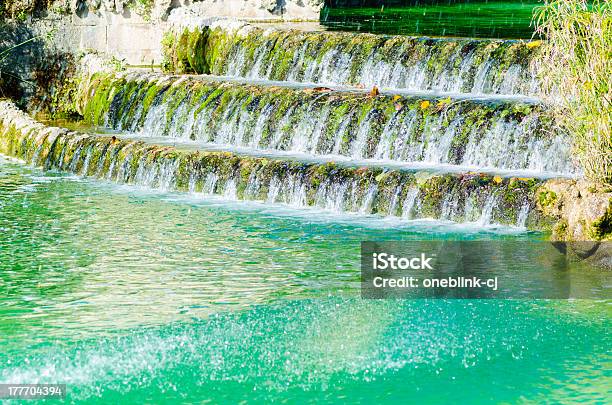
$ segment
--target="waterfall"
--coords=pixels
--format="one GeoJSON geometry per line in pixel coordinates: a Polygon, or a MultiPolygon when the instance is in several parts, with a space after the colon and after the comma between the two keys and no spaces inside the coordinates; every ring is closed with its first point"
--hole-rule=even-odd
{"type": "Polygon", "coordinates": [[[487,84],[490,78],[490,72],[493,66],[493,61],[487,60],[485,63],[478,67],[477,73],[474,80],[474,84],[471,90],[471,93],[478,94],[483,94],[487,92],[487,84]]]}
{"type": "MultiPolygon", "coordinates": [[[[145,103],[146,94],[159,89],[159,94],[142,113],[140,118],[135,117],[133,109],[122,107],[130,104],[121,97],[132,97],[119,90],[99,119],[108,120],[115,130],[130,130],[135,120],[143,122],[140,134],[144,136],[163,136],[180,139],[189,139],[214,145],[326,156],[339,155],[352,159],[389,160],[400,163],[425,162],[509,170],[533,170],[570,175],[576,172],[569,144],[562,133],[551,133],[551,124],[543,117],[542,106],[522,103],[493,103],[465,100],[454,103],[447,100],[431,100],[425,109],[422,100],[416,97],[359,97],[352,93],[330,92],[315,93],[288,88],[272,88],[218,82],[195,78],[178,80],[165,87],[158,83],[168,81],[164,75],[131,73],[110,78],[106,85],[122,88],[128,83],[137,83],[144,88],[134,102],[145,103]]],[[[87,103],[100,102],[95,97],[87,103]]]]}
{"type": "MultiPolygon", "coordinates": [[[[339,213],[352,213],[381,216],[401,216],[407,219],[432,218],[461,222],[474,207],[482,207],[479,222],[483,225],[494,223],[524,226],[527,222],[531,226],[539,220],[531,207],[535,206],[536,191],[543,180],[531,179],[500,179],[481,174],[440,174],[343,166],[332,163],[324,164],[240,156],[225,152],[192,152],[135,141],[129,141],[95,135],[81,135],[67,131],[43,135],[35,130],[27,129],[23,139],[15,140],[17,131],[1,131],[0,137],[9,137],[8,142],[0,143],[0,153],[10,152],[35,164],[43,163],[45,167],[69,170],[84,176],[95,176],[119,183],[135,184],[163,191],[181,191],[221,196],[231,200],[250,200],[283,204],[297,208],[314,208],[339,213]]],[[[5,125],[0,120],[0,129],[5,125]]]]}
{"type": "Polygon", "coordinates": [[[390,156],[391,150],[392,145],[393,135],[397,135],[396,132],[399,131],[399,127],[398,122],[400,115],[399,113],[395,113],[392,117],[386,124],[383,130],[381,135],[381,139],[376,149],[376,152],[374,158],[377,159],[383,159],[388,160],[390,156]]]}
{"type": "Polygon", "coordinates": [[[202,190],[203,194],[211,195],[215,194],[216,186],[219,178],[216,172],[212,171],[214,172],[207,173],[202,190]]]}
{"type": "Polygon", "coordinates": [[[525,228],[528,218],[529,213],[531,208],[528,202],[526,202],[521,205],[519,213],[518,213],[516,226],[520,228],[525,228]]]}
{"type": "Polygon", "coordinates": [[[390,202],[388,212],[390,216],[396,216],[397,206],[399,201],[399,197],[402,190],[402,189],[399,185],[396,189],[390,202]]]}
{"type": "Polygon", "coordinates": [[[510,94],[532,94],[536,91],[531,80],[534,76],[530,61],[538,54],[538,49],[520,41],[486,40],[447,38],[421,38],[402,36],[383,36],[361,33],[308,31],[277,28],[262,28],[246,24],[238,30],[234,24],[219,22],[212,27],[195,32],[187,31],[174,33],[176,48],[169,52],[209,52],[210,71],[198,71],[198,66],[192,66],[200,73],[256,79],[289,81],[333,85],[360,85],[412,90],[432,90],[450,92],[510,94]],[[193,37],[199,35],[205,39],[205,45],[200,49],[182,49],[195,41],[180,41],[181,37],[186,35],[193,37]]]}
{"type": "Polygon", "coordinates": [[[443,132],[441,129],[442,125],[441,124],[442,117],[437,121],[430,130],[431,138],[427,139],[427,146],[424,152],[424,161],[434,163],[447,163],[451,146],[452,143],[461,127],[462,119],[461,117],[455,118],[443,132]]]}
{"type": "Polygon", "coordinates": [[[368,115],[363,119],[358,128],[356,134],[356,138],[351,147],[351,157],[358,159],[363,158],[366,153],[365,149],[368,141],[368,136],[370,132],[372,119],[371,118],[372,113],[368,113],[368,115]]]}
{"type": "MultiPolygon", "coordinates": [[[[494,208],[497,203],[497,197],[494,193],[490,193],[492,194],[488,195],[484,205],[482,209],[481,218],[480,216],[479,224],[483,226],[488,225],[491,223],[494,208]]],[[[517,220],[518,223],[518,217],[517,220]]]]}
{"type": "Polygon", "coordinates": [[[419,189],[416,187],[411,187],[408,191],[403,206],[402,217],[408,219],[412,219],[413,215],[412,211],[415,205],[416,200],[419,194],[419,189]]]}
{"type": "Polygon", "coordinates": [[[226,181],[225,188],[223,195],[225,199],[235,200],[237,199],[236,180],[232,178],[226,181]]]}
{"type": "MultiPolygon", "coordinates": [[[[89,171],[90,163],[93,155],[94,147],[90,145],[88,148],[85,160],[84,161],[82,169],[82,173],[86,175],[89,171]]],[[[37,161],[36,157],[33,161],[37,161]]]]}
{"type": "Polygon", "coordinates": [[[365,214],[370,213],[371,207],[375,197],[377,190],[377,186],[375,185],[371,185],[368,189],[368,190],[365,197],[359,210],[360,213],[365,214]]]}

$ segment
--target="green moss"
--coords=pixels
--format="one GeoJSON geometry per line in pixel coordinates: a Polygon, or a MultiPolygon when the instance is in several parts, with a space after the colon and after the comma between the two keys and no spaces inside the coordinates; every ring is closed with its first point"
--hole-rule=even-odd
{"type": "Polygon", "coordinates": [[[555,240],[559,240],[561,241],[570,239],[568,237],[569,227],[568,223],[566,219],[562,219],[553,225],[552,234],[552,239],[555,240]]]}
{"type": "Polygon", "coordinates": [[[612,240],[612,201],[610,201],[609,205],[606,211],[600,218],[593,222],[590,228],[589,236],[595,240],[612,240]]]}
{"type": "Polygon", "coordinates": [[[541,207],[545,208],[554,206],[557,202],[558,198],[556,193],[550,190],[545,190],[538,193],[538,201],[541,207]]]}
{"type": "Polygon", "coordinates": [[[163,71],[168,72],[173,72],[175,69],[174,53],[176,36],[174,32],[170,31],[163,34],[161,43],[162,47],[162,61],[161,66],[163,71]]]}
{"type": "Polygon", "coordinates": [[[140,102],[142,107],[141,122],[142,123],[148,112],[154,102],[158,97],[163,96],[164,91],[168,88],[168,86],[162,87],[155,83],[150,83],[146,88],[146,92],[144,96],[140,102]]]}
{"type": "Polygon", "coordinates": [[[110,104],[110,96],[115,84],[111,76],[103,73],[98,73],[93,76],[91,81],[92,85],[88,88],[86,98],[87,101],[83,110],[83,116],[85,120],[95,125],[99,125],[103,123],[103,114],[107,111],[110,104]]]}

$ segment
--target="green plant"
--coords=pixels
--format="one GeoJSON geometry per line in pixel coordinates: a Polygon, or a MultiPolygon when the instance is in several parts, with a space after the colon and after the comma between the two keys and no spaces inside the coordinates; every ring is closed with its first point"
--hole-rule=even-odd
{"type": "Polygon", "coordinates": [[[132,0],[129,4],[136,13],[142,17],[145,21],[150,22],[151,20],[151,16],[154,5],[154,0],[132,0]]]}
{"type": "Polygon", "coordinates": [[[21,22],[25,22],[27,19],[28,15],[26,11],[25,10],[21,10],[15,17],[17,21],[21,22]]]}
{"type": "Polygon", "coordinates": [[[544,87],[544,96],[550,104],[554,118],[571,136],[576,155],[584,170],[585,176],[591,181],[608,186],[612,185],[612,88],[610,83],[612,76],[612,3],[608,0],[545,0],[545,4],[536,10],[535,21],[538,33],[547,39],[538,62],[538,67],[544,87]]]}
{"type": "Polygon", "coordinates": [[[117,72],[126,70],[125,61],[125,60],[118,59],[117,57],[113,56],[108,60],[106,61],[106,65],[113,69],[113,70],[117,72]]]}

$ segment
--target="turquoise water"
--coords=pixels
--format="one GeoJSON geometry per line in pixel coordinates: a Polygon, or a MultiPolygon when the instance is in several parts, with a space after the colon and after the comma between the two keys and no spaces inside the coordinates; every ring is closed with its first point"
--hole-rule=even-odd
{"type": "Polygon", "coordinates": [[[401,223],[386,219],[334,215],[310,210],[298,211],[252,203],[234,203],[127,187],[37,169],[0,159],[0,382],[40,382],[68,384],[69,402],[105,403],[182,402],[256,402],[278,399],[293,403],[325,400],[331,402],[411,401],[416,403],[583,402],[604,403],[610,395],[610,303],[597,301],[445,301],[441,300],[365,301],[359,298],[359,242],[364,240],[509,238],[528,241],[544,235],[507,228],[478,228],[428,221],[401,223]]]}

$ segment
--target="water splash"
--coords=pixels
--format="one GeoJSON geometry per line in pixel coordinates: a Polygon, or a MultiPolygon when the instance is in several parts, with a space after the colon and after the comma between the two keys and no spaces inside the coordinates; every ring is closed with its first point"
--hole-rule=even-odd
{"type": "Polygon", "coordinates": [[[249,25],[237,30],[225,28],[221,23],[209,33],[199,33],[207,38],[207,48],[216,49],[211,60],[210,73],[252,79],[294,81],[335,85],[361,84],[367,87],[374,86],[413,90],[434,90],[452,92],[512,94],[533,94],[536,89],[531,61],[538,51],[519,41],[483,40],[441,38],[437,39],[400,36],[382,36],[358,33],[320,32],[280,29],[265,29],[249,25]]]}
{"type": "MultiPolygon", "coordinates": [[[[160,94],[143,113],[141,135],[193,140],[211,145],[229,145],[233,147],[309,154],[315,156],[342,156],[347,158],[404,162],[424,162],[506,170],[530,170],[569,175],[577,171],[568,142],[563,133],[553,133],[539,106],[515,103],[489,103],[465,100],[458,102],[441,101],[424,109],[419,99],[406,97],[397,102],[390,96],[363,99],[352,94],[326,92],[314,94],[300,90],[262,87],[183,79],[166,88],[159,86],[159,82],[167,80],[166,76],[131,73],[125,76],[129,83],[136,82],[144,86],[141,99],[135,101],[143,103],[146,94],[159,88],[160,94]]],[[[133,129],[133,110],[125,109],[120,90],[105,112],[115,130],[133,129]]],[[[116,85],[122,89],[124,81],[117,79],[116,85]]]]}

